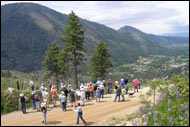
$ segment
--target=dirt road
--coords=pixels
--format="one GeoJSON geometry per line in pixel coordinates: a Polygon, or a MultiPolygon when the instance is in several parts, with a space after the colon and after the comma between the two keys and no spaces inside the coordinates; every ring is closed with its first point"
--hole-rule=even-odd
{"type": "MultiPolygon", "coordinates": [[[[117,117],[135,112],[140,106],[140,101],[139,96],[141,96],[141,94],[144,94],[150,89],[147,87],[144,88],[139,90],[141,92],[135,93],[133,97],[129,97],[127,94],[125,97],[126,101],[124,102],[113,102],[115,95],[116,94],[106,95],[105,94],[105,98],[101,99],[101,102],[96,103],[95,100],[93,100],[86,102],[86,106],[82,106],[83,112],[83,116],[89,126],[91,125],[95,125],[99,126],[103,123],[110,117],[114,116],[117,117]]],[[[42,114],[43,113],[34,111],[31,109],[27,109],[28,114],[24,114],[20,111],[13,112],[8,114],[4,115],[1,116],[1,126],[43,126],[42,122],[41,124],[42,118],[42,114]]],[[[54,126],[58,125],[60,126],[64,126],[69,125],[67,126],[72,126],[76,125],[76,123],[77,113],[73,111],[73,107],[70,107],[70,103],[68,103],[68,111],[64,112],[63,112],[61,108],[59,107],[48,109],[47,116],[47,126],[49,125],[54,126]]],[[[80,121],[80,125],[83,125],[81,119],[80,121]]]]}

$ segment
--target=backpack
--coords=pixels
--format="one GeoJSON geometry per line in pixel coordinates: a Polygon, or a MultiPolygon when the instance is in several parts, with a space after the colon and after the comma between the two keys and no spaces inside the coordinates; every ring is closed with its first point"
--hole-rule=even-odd
{"type": "Polygon", "coordinates": [[[34,96],[34,100],[37,101],[39,101],[39,97],[36,93],[34,96]]]}
{"type": "Polygon", "coordinates": [[[25,97],[21,97],[20,100],[21,98],[21,103],[25,103],[26,100],[25,97]]]}

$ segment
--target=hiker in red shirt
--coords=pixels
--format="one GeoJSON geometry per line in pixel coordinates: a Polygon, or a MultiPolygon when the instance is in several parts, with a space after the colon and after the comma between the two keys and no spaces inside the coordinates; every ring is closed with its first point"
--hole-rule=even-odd
{"type": "Polygon", "coordinates": [[[139,90],[140,88],[140,81],[138,80],[136,80],[138,87],[139,90]]]}
{"type": "Polygon", "coordinates": [[[138,93],[138,85],[136,81],[134,83],[134,92],[135,94],[135,90],[136,88],[138,93]]]}

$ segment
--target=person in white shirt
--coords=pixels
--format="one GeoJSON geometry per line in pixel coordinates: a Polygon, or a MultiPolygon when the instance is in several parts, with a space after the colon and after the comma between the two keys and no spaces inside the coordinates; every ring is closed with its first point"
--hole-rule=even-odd
{"type": "Polygon", "coordinates": [[[43,91],[42,96],[43,102],[45,102],[48,108],[49,105],[49,100],[48,102],[49,97],[49,93],[47,92],[47,88],[44,88],[44,93],[43,91]]]}
{"type": "Polygon", "coordinates": [[[87,125],[86,121],[84,120],[82,114],[83,116],[82,109],[80,103],[77,103],[77,107],[76,108],[75,106],[76,110],[74,109],[75,112],[78,112],[77,121],[77,123],[75,124],[79,125],[79,118],[82,120],[84,125],[87,125]]]}
{"type": "Polygon", "coordinates": [[[104,95],[104,86],[102,82],[101,82],[99,87],[100,89],[100,93],[102,98],[105,98],[103,97],[104,95]]]}
{"type": "Polygon", "coordinates": [[[122,101],[125,101],[125,97],[126,91],[125,87],[122,87],[121,91],[122,101]]]}

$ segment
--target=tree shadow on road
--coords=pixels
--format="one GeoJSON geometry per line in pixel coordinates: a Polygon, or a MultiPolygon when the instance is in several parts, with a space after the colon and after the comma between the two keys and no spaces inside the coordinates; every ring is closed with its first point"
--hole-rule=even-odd
{"type": "Polygon", "coordinates": [[[100,103],[108,102],[108,101],[99,100],[101,101],[99,102],[99,101],[95,103],[100,103]]]}
{"type": "Polygon", "coordinates": [[[87,126],[90,125],[91,125],[95,122],[87,122],[87,126]]]}
{"type": "Polygon", "coordinates": [[[86,103],[85,107],[86,106],[91,105],[94,105],[94,103],[86,103]]]}
{"type": "Polygon", "coordinates": [[[113,98],[110,96],[104,96],[104,98],[113,98]]]}
{"type": "Polygon", "coordinates": [[[54,124],[58,124],[62,122],[60,121],[50,121],[46,123],[49,125],[54,124]]]}

